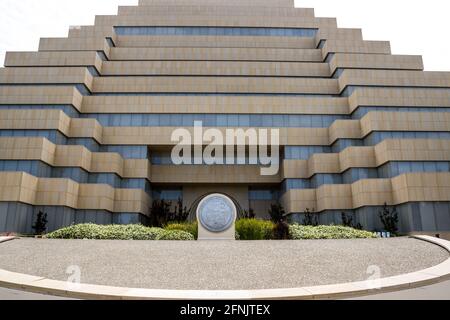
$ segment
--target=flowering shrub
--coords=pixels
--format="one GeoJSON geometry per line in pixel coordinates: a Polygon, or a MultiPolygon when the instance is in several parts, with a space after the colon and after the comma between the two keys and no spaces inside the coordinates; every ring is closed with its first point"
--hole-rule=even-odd
{"type": "Polygon", "coordinates": [[[316,239],[341,239],[372,238],[376,238],[375,234],[371,232],[354,229],[349,227],[339,226],[305,226],[297,224],[290,225],[290,235],[293,240],[300,240],[307,239],[305,240],[316,239]]]}
{"type": "Polygon", "coordinates": [[[140,225],[107,225],[85,224],[79,224],[60,229],[46,235],[46,238],[53,239],[84,239],[107,240],[157,240],[168,232],[160,228],[151,228],[140,225]]]}
{"type": "Polygon", "coordinates": [[[190,241],[195,240],[193,235],[187,232],[178,230],[175,230],[171,231],[166,231],[159,236],[158,237],[156,240],[171,240],[186,241],[190,241]]]}
{"type": "Polygon", "coordinates": [[[252,219],[241,219],[236,222],[236,230],[240,237],[240,240],[270,240],[274,238],[274,232],[275,224],[271,221],[252,219]]]}
{"type": "Polygon", "coordinates": [[[196,239],[198,238],[198,224],[195,220],[195,222],[174,223],[169,223],[164,229],[167,231],[171,231],[175,230],[188,232],[189,233],[194,236],[195,240],[196,239]]]}

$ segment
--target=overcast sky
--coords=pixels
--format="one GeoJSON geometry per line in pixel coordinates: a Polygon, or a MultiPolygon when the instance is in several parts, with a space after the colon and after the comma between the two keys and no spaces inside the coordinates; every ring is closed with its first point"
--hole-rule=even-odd
{"type": "MultiPolygon", "coordinates": [[[[394,54],[415,54],[424,55],[425,70],[450,71],[450,43],[448,35],[450,28],[450,20],[448,16],[450,9],[450,0],[375,0],[296,0],[296,7],[315,7],[317,16],[324,17],[337,17],[339,27],[362,28],[365,40],[390,40],[394,54]]],[[[95,14],[116,14],[118,5],[136,5],[139,0],[0,0],[0,65],[3,65],[5,51],[33,51],[37,50],[40,37],[62,37],[67,35],[69,25],[86,25],[93,24],[95,14]]]]}

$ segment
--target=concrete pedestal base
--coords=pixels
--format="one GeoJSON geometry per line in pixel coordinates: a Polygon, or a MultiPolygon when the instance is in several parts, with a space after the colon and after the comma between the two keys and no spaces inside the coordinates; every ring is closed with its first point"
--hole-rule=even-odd
{"type": "Polygon", "coordinates": [[[234,241],[235,239],[235,222],[228,230],[219,233],[211,232],[204,228],[200,222],[199,221],[198,234],[198,240],[227,240],[234,241]]]}

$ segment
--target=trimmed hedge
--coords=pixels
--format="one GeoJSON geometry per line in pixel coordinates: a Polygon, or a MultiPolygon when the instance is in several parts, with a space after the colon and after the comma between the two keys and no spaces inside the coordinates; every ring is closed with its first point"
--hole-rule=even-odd
{"type": "MultiPolygon", "coordinates": [[[[74,225],[49,233],[45,238],[54,239],[84,239],[107,240],[180,240],[187,241],[194,240],[197,236],[198,231],[197,222],[192,223],[170,224],[165,229],[144,227],[143,225],[107,225],[85,224],[74,225]]],[[[347,239],[370,238],[376,238],[375,234],[371,232],[358,230],[349,227],[339,226],[306,226],[295,224],[289,227],[290,235],[293,240],[314,239],[347,239]]],[[[270,221],[251,219],[241,219],[236,222],[236,240],[269,240],[274,238],[274,229],[275,225],[270,221]]]]}
{"type": "Polygon", "coordinates": [[[236,230],[240,237],[240,240],[270,240],[274,238],[274,230],[275,226],[273,222],[264,220],[250,219],[241,219],[236,222],[236,230]]]}
{"type": "Polygon", "coordinates": [[[194,236],[195,239],[199,238],[198,237],[198,224],[195,220],[194,222],[173,223],[169,223],[164,229],[168,231],[175,231],[173,230],[183,231],[189,233],[194,236]]]}
{"type": "Polygon", "coordinates": [[[375,234],[371,232],[354,229],[349,227],[339,226],[305,226],[297,224],[290,225],[290,235],[293,240],[300,240],[323,239],[355,239],[372,238],[376,238],[375,234]]]}
{"type": "Polygon", "coordinates": [[[167,231],[160,228],[151,228],[140,225],[107,225],[85,224],[79,224],[60,229],[46,235],[46,238],[53,239],[83,239],[106,240],[158,240],[168,238],[175,240],[193,240],[193,236],[189,234],[191,237],[184,234],[178,234],[180,233],[173,234],[172,231],[167,231]]]}
{"type": "Polygon", "coordinates": [[[178,230],[168,231],[166,230],[162,235],[157,238],[157,240],[175,240],[190,241],[195,240],[193,235],[187,232],[178,230]]]}

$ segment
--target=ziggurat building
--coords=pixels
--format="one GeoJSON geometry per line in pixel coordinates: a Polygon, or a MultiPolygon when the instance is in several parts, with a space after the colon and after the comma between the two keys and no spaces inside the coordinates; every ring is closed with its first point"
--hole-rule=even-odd
{"type": "Polygon", "coordinates": [[[228,194],[242,210],[253,209],[258,217],[265,218],[271,203],[279,201],[293,220],[300,219],[306,208],[316,211],[322,224],[341,224],[341,212],[350,214],[369,231],[381,228],[378,212],[385,203],[398,209],[400,231],[406,233],[418,231],[450,231],[450,73],[424,72],[421,56],[391,55],[389,42],[363,40],[361,30],[337,28],[336,19],[316,18],[312,9],[294,8],[293,0],[140,0],[138,6],[119,7],[118,16],[96,16],[95,25],[71,28],[67,38],[42,38],[38,52],[8,52],[0,75],[0,231],[29,232],[39,210],[47,211],[50,230],[75,223],[92,222],[104,224],[145,222],[154,199],[175,201],[180,197],[187,208],[193,208],[202,197],[214,192],[228,194]],[[192,128],[195,120],[202,120],[205,127],[225,128],[280,128],[280,172],[273,176],[261,176],[259,165],[174,165],[171,161],[171,132],[178,127],[192,128]]]}

